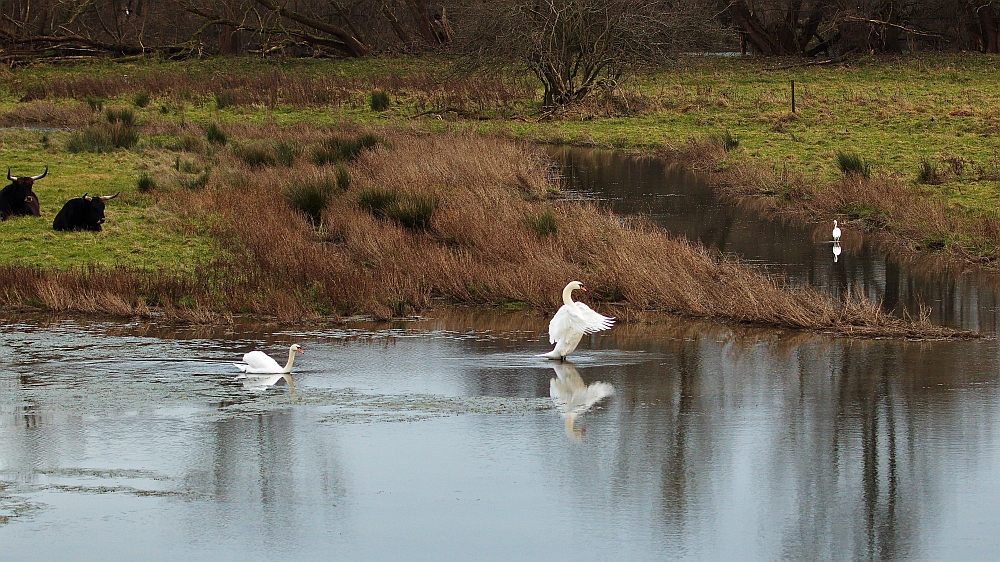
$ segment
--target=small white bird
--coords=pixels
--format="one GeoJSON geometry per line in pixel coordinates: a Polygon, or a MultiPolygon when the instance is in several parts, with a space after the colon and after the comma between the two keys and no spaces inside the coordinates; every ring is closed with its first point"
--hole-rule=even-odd
{"type": "Polygon", "coordinates": [[[838,260],[838,258],[842,251],[841,245],[840,245],[839,241],[835,241],[833,247],[834,262],[836,263],[838,260]]]}
{"type": "Polygon", "coordinates": [[[554,405],[563,416],[565,429],[568,436],[576,440],[580,440],[585,432],[585,428],[576,428],[575,423],[576,419],[606,397],[612,396],[614,392],[613,386],[604,382],[595,382],[587,386],[572,363],[563,362],[553,365],[557,378],[550,379],[550,396],[554,405]]]}
{"type": "Polygon", "coordinates": [[[594,311],[583,302],[574,302],[571,297],[572,291],[578,289],[586,291],[585,287],[579,281],[572,281],[562,290],[563,304],[549,323],[549,341],[556,346],[549,353],[538,355],[546,358],[564,360],[566,356],[573,352],[576,348],[583,335],[609,329],[614,323],[614,318],[604,316],[594,311]]]}
{"type": "Polygon", "coordinates": [[[243,357],[244,364],[234,363],[234,365],[244,373],[257,374],[286,374],[291,372],[296,352],[300,353],[304,353],[303,349],[297,344],[292,344],[289,348],[289,356],[286,364],[283,368],[271,357],[261,351],[253,351],[246,353],[243,357]]]}
{"type": "Polygon", "coordinates": [[[834,228],[832,232],[832,236],[834,241],[839,241],[843,231],[839,228],[837,220],[834,220],[834,228]]]}

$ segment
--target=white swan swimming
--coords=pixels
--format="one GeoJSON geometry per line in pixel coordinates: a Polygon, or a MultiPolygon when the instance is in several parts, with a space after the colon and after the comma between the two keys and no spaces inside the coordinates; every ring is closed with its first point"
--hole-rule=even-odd
{"type": "Polygon", "coordinates": [[[838,221],[834,219],[834,228],[832,232],[832,237],[835,242],[839,241],[842,235],[842,231],[838,225],[838,221]]]}
{"type": "Polygon", "coordinates": [[[234,365],[244,373],[253,374],[285,374],[290,373],[294,362],[296,352],[300,353],[304,353],[303,349],[297,344],[292,344],[289,348],[289,353],[288,360],[285,366],[281,367],[275,360],[263,352],[259,351],[253,351],[246,353],[243,357],[244,364],[234,363],[234,365]]]}
{"type": "Polygon", "coordinates": [[[609,329],[614,323],[614,318],[604,316],[594,311],[583,302],[576,302],[571,299],[572,291],[578,289],[586,291],[585,287],[579,281],[572,281],[562,290],[563,304],[549,323],[549,342],[556,345],[553,350],[540,356],[561,361],[575,350],[583,335],[609,329]]]}
{"type": "Polygon", "coordinates": [[[553,365],[557,378],[550,379],[550,396],[555,406],[563,416],[567,435],[572,438],[578,440],[583,436],[584,429],[575,427],[575,422],[578,416],[583,414],[600,401],[614,394],[614,389],[612,385],[604,382],[595,382],[587,386],[573,364],[564,362],[553,365]]]}

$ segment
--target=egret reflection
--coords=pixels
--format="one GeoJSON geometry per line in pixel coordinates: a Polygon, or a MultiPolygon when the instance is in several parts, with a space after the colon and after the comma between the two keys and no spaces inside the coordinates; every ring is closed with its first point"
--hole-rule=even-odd
{"type": "Polygon", "coordinates": [[[832,250],[834,258],[833,260],[835,263],[838,262],[838,258],[842,251],[841,245],[840,245],[839,241],[835,241],[833,245],[832,250]]]}
{"type": "Polygon", "coordinates": [[[583,414],[603,399],[614,394],[614,388],[610,383],[598,382],[586,385],[573,363],[564,362],[552,365],[557,377],[550,380],[550,395],[555,406],[560,412],[564,419],[566,433],[571,439],[580,440],[585,432],[585,427],[577,428],[575,422],[577,417],[583,414]]]}

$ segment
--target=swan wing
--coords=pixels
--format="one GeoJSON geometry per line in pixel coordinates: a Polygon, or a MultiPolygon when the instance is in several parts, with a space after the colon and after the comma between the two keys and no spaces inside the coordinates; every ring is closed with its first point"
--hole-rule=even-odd
{"type": "Polygon", "coordinates": [[[567,339],[572,335],[587,334],[608,329],[614,324],[614,318],[604,316],[594,311],[588,306],[581,302],[576,302],[574,306],[564,305],[559,309],[550,322],[549,328],[550,344],[567,339]]]}
{"type": "Polygon", "coordinates": [[[612,328],[616,318],[603,316],[590,308],[589,306],[581,302],[576,302],[576,312],[575,316],[578,320],[578,326],[587,334],[605,330],[612,328]]]}
{"type": "Polygon", "coordinates": [[[259,351],[253,351],[243,355],[243,360],[247,365],[245,369],[240,369],[245,372],[252,373],[283,373],[283,368],[275,360],[263,352],[259,351]]]}

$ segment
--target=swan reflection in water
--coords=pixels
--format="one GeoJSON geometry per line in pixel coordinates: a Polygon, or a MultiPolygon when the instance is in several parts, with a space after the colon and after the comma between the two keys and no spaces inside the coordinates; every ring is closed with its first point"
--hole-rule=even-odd
{"type": "Polygon", "coordinates": [[[290,374],[283,373],[281,374],[260,375],[248,374],[242,374],[237,377],[237,380],[241,380],[244,389],[251,390],[262,391],[272,387],[277,386],[284,381],[289,388],[289,392],[295,392],[295,388],[293,380],[290,374]]]}
{"type": "Polygon", "coordinates": [[[584,413],[605,398],[614,395],[614,389],[611,384],[603,382],[596,382],[586,386],[573,363],[560,363],[552,365],[557,377],[550,380],[550,395],[556,408],[560,411],[564,419],[566,433],[571,438],[579,441],[586,432],[585,426],[578,428],[575,424],[576,418],[584,413]]]}
{"type": "Polygon", "coordinates": [[[833,245],[833,250],[832,248],[834,258],[833,260],[835,263],[838,262],[839,255],[841,254],[842,250],[841,246],[839,241],[835,241],[833,245]]]}

